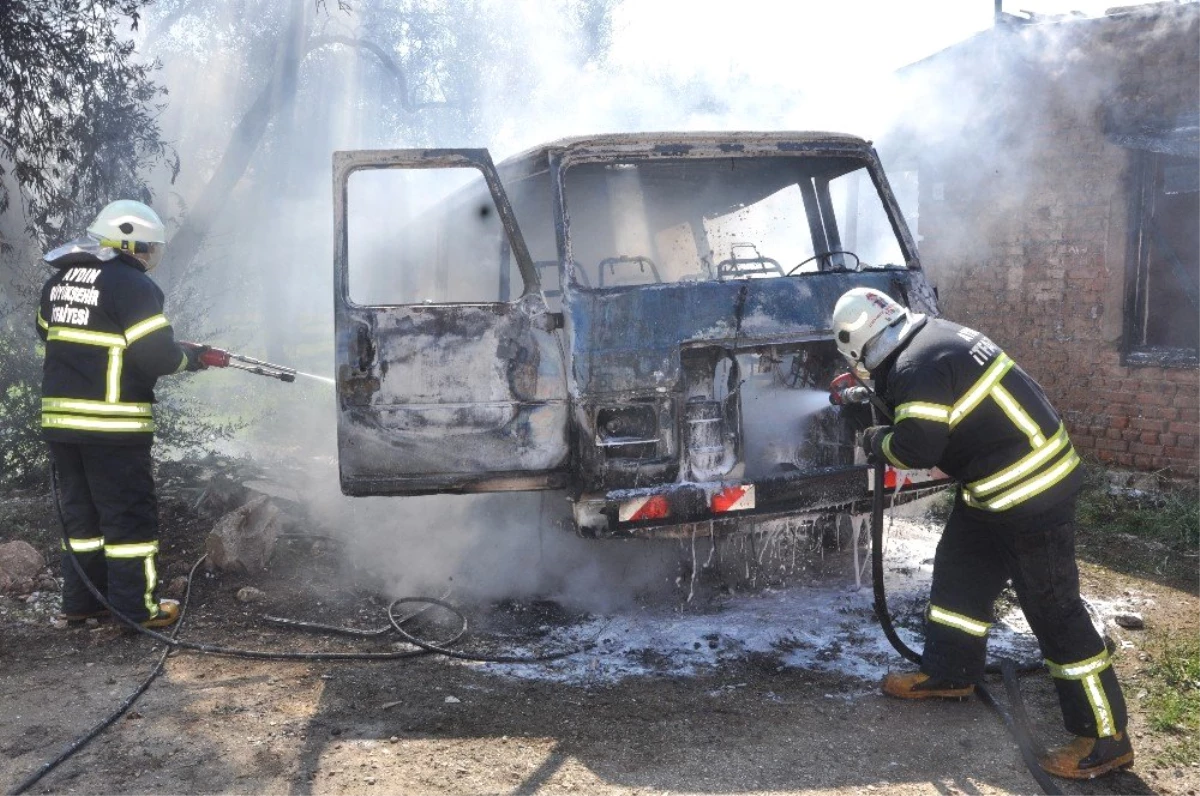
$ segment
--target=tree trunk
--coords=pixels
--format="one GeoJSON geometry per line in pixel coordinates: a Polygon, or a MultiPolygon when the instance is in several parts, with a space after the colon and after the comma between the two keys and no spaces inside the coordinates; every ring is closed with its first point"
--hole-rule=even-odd
{"type": "MultiPolygon", "coordinates": [[[[31,306],[29,301],[37,296],[42,280],[38,279],[37,265],[40,255],[27,229],[28,222],[25,214],[26,200],[22,187],[16,178],[15,166],[0,148],[0,165],[4,172],[0,179],[9,199],[8,207],[0,216],[0,262],[4,267],[0,269],[0,314],[15,305],[23,309],[31,306]]],[[[50,276],[47,269],[45,276],[50,276]]]]}
{"type": "Polygon", "coordinates": [[[274,74],[234,129],[230,142],[212,177],[197,200],[193,204],[183,224],[168,245],[164,264],[167,275],[181,274],[190,266],[201,250],[206,237],[220,216],[235,188],[244,175],[254,154],[259,146],[273,117],[293,101],[296,93],[299,69],[305,50],[311,0],[292,0],[292,13],[283,38],[276,53],[274,74]]]}

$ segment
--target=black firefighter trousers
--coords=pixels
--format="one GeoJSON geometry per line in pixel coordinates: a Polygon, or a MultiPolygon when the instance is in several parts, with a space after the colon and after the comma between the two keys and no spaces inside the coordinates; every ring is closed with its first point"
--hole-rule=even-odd
{"type": "Polygon", "coordinates": [[[1124,731],[1127,720],[1125,701],[1103,641],[1095,629],[1079,593],[1079,577],[1074,548],[1074,498],[1043,514],[1018,519],[982,518],[957,499],[936,550],[921,670],[932,676],[959,682],[977,682],[984,673],[987,629],[994,620],[994,602],[1010,578],[1024,614],[1038,640],[1055,683],[1066,729],[1077,736],[1103,737],[1124,731]]]}
{"type": "Polygon", "coordinates": [[[158,611],[156,558],[159,528],[150,444],[139,445],[76,444],[48,442],[52,463],[56,470],[59,498],[72,550],[63,551],[63,613],[69,615],[86,615],[101,611],[103,607],[82,582],[69,557],[74,553],[89,579],[119,612],[139,623],[155,615],[158,611]]]}

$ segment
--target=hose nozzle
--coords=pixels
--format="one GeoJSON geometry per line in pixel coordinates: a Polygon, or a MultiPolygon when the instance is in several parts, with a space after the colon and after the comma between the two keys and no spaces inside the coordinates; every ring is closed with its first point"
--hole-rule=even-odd
{"type": "Polygon", "coordinates": [[[831,404],[838,406],[867,403],[870,399],[870,392],[867,387],[857,382],[852,374],[845,373],[838,376],[831,382],[829,399],[831,404]]]}

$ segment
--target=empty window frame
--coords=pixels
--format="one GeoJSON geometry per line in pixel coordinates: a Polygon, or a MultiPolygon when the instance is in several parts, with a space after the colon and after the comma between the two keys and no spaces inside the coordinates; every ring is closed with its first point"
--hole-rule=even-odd
{"type": "Polygon", "coordinates": [[[1142,150],[1135,153],[1131,223],[1130,259],[1127,288],[1126,337],[1125,363],[1167,366],[1195,366],[1200,359],[1200,159],[1142,150]]]}

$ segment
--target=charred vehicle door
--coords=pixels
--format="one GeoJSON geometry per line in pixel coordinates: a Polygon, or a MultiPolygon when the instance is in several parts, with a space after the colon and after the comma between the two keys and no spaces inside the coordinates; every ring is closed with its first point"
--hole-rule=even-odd
{"type": "Polygon", "coordinates": [[[564,355],[555,316],[547,311],[537,274],[487,150],[396,150],[334,153],[335,295],[339,463],[342,490],[348,494],[409,494],[551,488],[563,484],[569,455],[564,355]]]}

